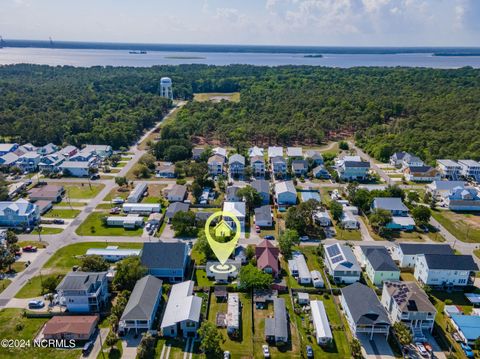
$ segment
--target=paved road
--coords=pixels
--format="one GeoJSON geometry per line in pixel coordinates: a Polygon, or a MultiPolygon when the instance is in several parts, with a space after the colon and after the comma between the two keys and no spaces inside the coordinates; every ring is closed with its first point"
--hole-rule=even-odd
{"type": "Polygon", "coordinates": [[[356,146],[354,143],[349,141],[349,147],[355,151],[361,158],[366,160],[370,162],[371,168],[374,169],[385,182],[387,184],[392,184],[392,182],[390,178],[383,169],[382,169],[377,165],[376,164],[375,160],[369,155],[356,146]]]}

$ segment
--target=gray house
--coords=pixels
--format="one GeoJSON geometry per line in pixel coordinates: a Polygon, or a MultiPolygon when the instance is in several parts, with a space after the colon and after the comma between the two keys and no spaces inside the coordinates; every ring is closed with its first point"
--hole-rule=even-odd
{"type": "Polygon", "coordinates": [[[297,160],[293,160],[291,166],[292,173],[293,173],[297,176],[304,176],[307,174],[308,170],[308,164],[306,160],[299,160],[295,159],[297,160]]]}
{"type": "Polygon", "coordinates": [[[287,312],[285,304],[285,300],[282,298],[273,298],[274,310],[274,318],[265,318],[265,338],[267,342],[278,344],[279,343],[287,343],[289,339],[289,333],[287,312]]]}
{"type": "Polygon", "coordinates": [[[189,258],[188,252],[189,252],[188,246],[184,243],[180,242],[151,242],[147,243],[144,243],[141,258],[142,265],[146,267],[148,271],[148,273],[171,283],[176,283],[184,280],[189,258]]]}
{"type": "Polygon", "coordinates": [[[232,177],[239,177],[243,176],[245,168],[245,157],[239,154],[235,154],[229,157],[229,172],[232,177]]]}
{"type": "Polygon", "coordinates": [[[167,208],[165,216],[168,222],[169,223],[170,223],[172,219],[177,212],[188,212],[190,206],[188,203],[178,202],[173,202],[167,208]]]}
{"type": "Polygon", "coordinates": [[[266,205],[270,203],[270,186],[268,181],[264,180],[254,180],[251,184],[252,187],[259,193],[262,198],[262,204],[266,205]]]}
{"type": "Polygon", "coordinates": [[[125,333],[132,329],[138,334],[138,331],[151,330],[154,322],[157,311],[162,295],[162,285],[163,281],[151,275],[148,275],[138,280],[130,296],[129,300],[121,317],[119,323],[119,332],[125,333]]]}

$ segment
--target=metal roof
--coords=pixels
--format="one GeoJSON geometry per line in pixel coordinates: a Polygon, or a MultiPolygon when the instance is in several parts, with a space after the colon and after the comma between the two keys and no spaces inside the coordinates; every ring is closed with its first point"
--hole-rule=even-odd
{"type": "Polygon", "coordinates": [[[161,294],[163,281],[151,275],[147,275],[136,282],[135,286],[131,294],[120,320],[149,320],[155,315],[156,305],[158,298],[161,294]]]}

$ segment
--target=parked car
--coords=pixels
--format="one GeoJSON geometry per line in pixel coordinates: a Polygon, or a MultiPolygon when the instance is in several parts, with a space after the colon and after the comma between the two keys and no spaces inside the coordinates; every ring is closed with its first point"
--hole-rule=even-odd
{"type": "Polygon", "coordinates": [[[28,308],[31,309],[40,309],[44,307],[45,303],[43,301],[39,300],[32,300],[28,302],[28,308]]]}
{"type": "Polygon", "coordinates": [[[314,353],[312,347],[309,345],[307,345],[306,348],[306,352],[307,358],[312,358],[314,357],[314,353]]]}
{"type": "Polygon", "coordinates": [[[111,209],[109,213],[112,214],[118,214],[120,213],[120,209],[117,207],[115,207],[111,209]]]}
{"type": "Polygon", "coordinates": [[[117,197],[113,199],[112,202],[114,204],[122,204],[124,203],[124,199],[120,197],[117,197]]]}
{"type": "Polygon", "coordinates": [[[263,239],[270,240],[275,240],[275,237],[272,235],[267,235],[263,237],[265,238],[263,239]]]}
{"type": "Polygon", "coordinates": [[[460,343],[461,342],[463,341],[461,337],[458,333],[459,332],[455,332],[451,333],[452,336],[455,341],[460,343]]]}
{"type": "Polygon", "coordinates": [[[88,341],[84,346],[82,350],[82,355],[84,356],[88,356],[93,347],[93,341],[88,341]]]}
{"type": "Polygon", "coordinates": [[[429,355],[425,347],[422,343],[418,342],[416,342],[415,345],[418,351],[422,356],[427,357],[429,355]]]}
{"type": "Polygon", "coordinates": [[[100,175],[98,174],[94,174],[90,176],[91,181],[92,180],[96,180],[100,178],[100,175]]]}
{"type": "Polygon", "coordinates": [[[309,241],[309,236],[302,236],[298,239],[300,239],[300,241],[309,241]]]}
{"type": "Polygon", "coordinates": [[[228,351],[224,351],[224,359],[230,359],[231,355],[230,357],[230,352],[228,351]]]}
{"type": "Polygon", "coordinates": [[[262,351],[265,359],[266,358],[270,358],[270,353],[268,345],[264,344],[263,346],[262,344],[262,351]]]}
{"type": "Polygon", "coordinates": [[[21,249],[25,252],[35,252],[37,251],[37,247],[30,245],[28,245],[24,247],[21,249]]]}
{"type": "Polygon", "coordinates": [[[471,348],[468,344],[462,343],[460,343],[460,345],[462,349],[467,357],[468,358],[474,358],[474,354],[471,348]]]}
{"type": "Polygon", "coordinates": [[[255,229],[256,233],[260,233],[260,227],[257,225],[255,225],[255,229]]]}
{"type": "Polygon", "coordinates": [[[63,224],[66,222],[62,219],[54,219],[53,222],[55,224],[63,224]]]}

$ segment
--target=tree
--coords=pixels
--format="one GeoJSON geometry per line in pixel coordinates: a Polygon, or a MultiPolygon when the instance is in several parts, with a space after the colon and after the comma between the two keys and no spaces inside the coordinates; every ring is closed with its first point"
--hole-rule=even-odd
{"type": "Polygon", "coordinates": [[[118,337],[117,336],[113,330],[110,330],[105,340],[105,344],[110,347],[110,350],[112,350],[115,345],[116,345],[118,341],[118,337]]]}
{"type": "Polygon", "coordinates": [[[385,197],[397,197],[402,199],[403,201],[405,198],[405,194],[404,190],[397,185],[389,185],[385,190],[385,197]]]}
{"type": "Polygon", "coordinates": [[[191,186],[191,190],[192,194],[196,200],[198,203],[200,199],[203,192],[203,190],[199,183],[196,181],[194,181],[191,186]]]}
{"type": "Polygon", "coordinates": [[[414,191],[409,191],[407,195],[407,199],[409,203],[419,202],[418,201],[420,200],[420,196],[419,196],[418,192],[414,191]]]}
{"type": "Polygon", "coordinates": [[[262,201],[262,198],[256,189],[249,185],[245,186],[246,187],[240,188],[237,192],[237,196],[240,198],[244,198],[246,205],[247,208],[250,213],[257,207],[261,205],[262,201]]]}
{"type": "Polygon", "coordinates": [[[166,160],[173,162],[184,160],[185,160],[191,157],[191,151],[187,148],[185,146],[177,145],[172,145],[166,150],[165,154],[166,160]]]}
{"type": "Polygon", "coordinates": [[[399,342],[402,346],[406,346],[412,343],[413,341],[413,337],[411,333],[409,328],[402,322],[396,322],[393,326],[394,331],[399,342]]]}
{"type": "Polygon", "coordinates": [[[60,277],[56,275],[50,275],[50,276],[43,277],[41,282],[42,294],[47,293],[51,293],[55,291],[59,283],[60,283],[61,277],[60,277]]]}
{"type": "Polygon", "coordinates": [[[425,225],[429,223],[431,215],[431,211],[428,207],[421,205],[419,205],[412,209],[411,213],[414,220],[417,225],[425,225]]]}
{"type": "Polygon", "coordinates": [[[4,201],[8,200],[9,196],[8,184],[5,180],[4,176],[0,174],[0,201],[4,201]]]}
{"type": "Polygon", "coordinates": [[[369,218],[370,224],[375,232],[379,234],[382,232],[382,233],[386,234],[384,230],[388,223],[392,222],[392,216],[390,212],[386,210],[382,209],[376,209],[370,214],[369,218]]]}
{"type": "Polygon", "coordinates": [[[148,169],[152,170],[156,167],[155,166],[156,157],[149,153],[145,153],[147,154],[142,155],[138,162],[143,165],[145,165],[148,169]]]}
{"type": "Polygon", "coordinates": [[[6,240],[7,246],[10,246],[17,243],[18,241],[18,236],[12,230],[8,230],[6,234],[6,240]]]}
{"type": "Polygon", "coordinates": [[[341,218],[343,214],[343,207],[340,203],[336,201],[332,201],[330,204],[330,211],[335,221],[339,221],[341,218]]]}
{"type": "Polygon", "coordinates": [[[194,245],[194,250],[204,255],[204,261],[209,260],[214,258],[214,254],[208,242],[207,238],[203,229],[201,229],[198,234],[198,237],[194,245]]]}
{"type": "Polygon", "coordinates": [[[350,343],[350,348],[352,356],[355,359],[362,359],[364,358],[362,352],[362,347],[358,339],[354,338],[350,343]]]}
{"type": "Polygon", "coordinates": [[[218,356],[221,352],[221,346],[225,341],[223,334],[219,331],[214,323],[208,321],[204,321],[198,330],[199,335],[201,340],[200,349],[206,353],[207,357],[213,357],[218,356]]]}
{"type": "Polygon", "coordinates": [[[156,340],[151,334],[147,332],[143,336],[139,345],[137,349],[137,358],[140,359],[144,359],[153,358],[154,356],[155,346],[156,340]]]}
{"type": "Polygon", "coordinates": [[[139,164],[136,164],[132,171],[133,175],[137,178],[148,178],[150,174],[150,172],[147,166],[143,164],[137,163],[139,164]]]}
{"type": "Polygon", "coordinates": [[[117,176],[119,177],[115,177],[115,182],[118,186],[122,187],[128,185],[128,181],[126,177],[122,176],[117,176]]]}
{"type": "Polygon", "coordinates": [[[300,242],[299,237],[299,236],[296,230],[287,229],[279,235],[278,242],[280,251],[287,259],[291,257],[292,247],[300,242]]]}
{"type": "Polygon", "coordinates": [[[286,226],[287,228],[296,230],[301,236],[310,232],[317,232],[315,226],[313,218],[314,213],[319,209],[320,203],[313,199],[301,203],[297,206],[291,207],[287,210],[286,221],[286,226]]]}
{"type": "Polygon", "coordinates": [[[349,146],[347,142],[345,141],[340,141],[339,144],[339,149],[348,151],[349,150],[349,146]]]}
{"type": "Polygon", "coordinates": [[[256,267],[251,264],[247,264],[240,269],[239,276],[239,280],[241,288],[248,289],[246,290],[267,288],[272,284],[273,280],[272,275],[265,273],[256,267]]]}
{"type": "Polygon", "coordinates": [[[194,236],[197,232],[197,228],[195,224],[195,213],[188,211],[180,211],[175,213],[172,219],[172,227],[175,232],[175,237],[182,236],[194,236]]]}
{"type": "Polygon", "coordinates": [[[113,285],[116,290],[132,290],[138,280],[146,274],[147,270],[144,266],[141,265],[140,258],[137,256],[132,256],[124,259],[117,264],[116,273],[113,281],[113,285]]]}
{"type": "Polygon", "coordinates": [[[103,257],[98,255],[91,255],[89,256],[84,256],[82,259],[81,264],[80,266],[82,271],[89,272],[101,272],[106,271],[109,269],[109,265],[103,257]]]}

